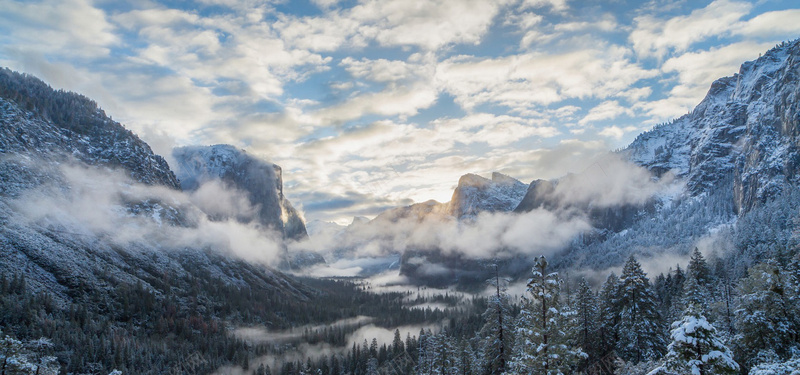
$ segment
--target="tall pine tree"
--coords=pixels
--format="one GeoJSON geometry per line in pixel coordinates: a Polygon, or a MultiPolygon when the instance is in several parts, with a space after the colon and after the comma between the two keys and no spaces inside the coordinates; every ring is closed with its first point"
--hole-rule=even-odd
{"type": "Polygon", "coordinates": [[[597,346],[598,313],[597,298],[586,280],[582,278],[579,284],[575,304],[575,308],[577,316],[577,339],[583,351],[591,356],[597,356],[598,344],[597,346]]]}
{"type": "Polygon", "coordinates": [[[495,278],[491,281],[496,289],[496,294],[489,298],[488,306],[483,315],[484,323],[479,333],[481,339],[482,373],[486,375],[497,375],[506,372],[509,359],[510,359],[514,342],[512,317],[509,299],[503,288],[503,280],[500,279],[497,266],[495,264],[495,278]]]}
{"type": "Polygon", "coordinates": [[[618,329],[619,323],[619,315],[618,290],[619,278],[612,272],[608,277],[601,290],[599,295],[600,305],[598,322],[599,326],[597,337],[598,338],[597,345],[598,359],[611,354],[616,350],[616,346],[619,339],[619,333],[618,329]]]}
{"type": "Polygon", "coordinates": [[[666,346],[660,315],[658,311],[656,298],[651,288],[649,280],[636,259],[632,255],[624,266],[618,285],[619,325],[618,323],[619,340],[617,344],[617,354],[626,361],[636,363],[657,358],[663,354],[666,346]]]}
{"type": "Polygon", "coordinates": [[[777,263],[771,261],[753,266],[748,272],[748,277],[742,279],[738,288],[740,296],[735,314],[737,353],[744,361],[739,364],[753,365],[752,360],[761,352],[771,351],[785,359],[790,356],[792,347],[796,347],[800,342],[800,325],[798,321],[798,312],[800,308],[797,304],[791,274],[782,269],[777,263]]]}
{"type": "Polygon", "coordinates": [[[574,341],[569,335],[572,331],[571,327],[574,323],[575,314],[563,306],[560,297],[560,287],[561,281],[556,273],[548,273],[547,268],[548,264],[545,256],[540,256],[536,261],[531,278],[528,283],[528,292],[531,298],[525,300],[525,304],[518,320],[516,333],[517,337],[511,368],[512,374],[540,374],[557,375],[571,373],[576,366],[578,360],[586,356],[580,349],[572,346],[574,341]]]}

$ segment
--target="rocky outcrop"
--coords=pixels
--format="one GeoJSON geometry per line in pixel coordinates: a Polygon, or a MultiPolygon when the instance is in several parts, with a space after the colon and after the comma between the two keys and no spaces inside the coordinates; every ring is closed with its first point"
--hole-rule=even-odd
{"type": "Polygon", "coordinates": [[[244,222],[254,219],[262,226],[279,232],[287,239],[299,240],[307,237],[305,225],[299,214],[283,194],[282,171],[280,167],[274,164],[265,162],[229,145],[215,145],[213,146],[193,146],[176,148],[173,152],[173,156],[177,162],[176,170],[181,182],[181,189],[188,191],[195,191],[205,183],[213,181],[222,182],[225,186],[245,193],[256,213],[254,218],[250,218],[245,215],[238,215],[237,219],[244,222]]]}
{"type": "Polygon", "coordinates": [[[735,209],[741,214],[782,191],[784,184],[796,184],[798,180],[800,117],[800,79],[800,40],[778,45],[756,60],[744,63],[738,74],[715,81],[703,101],[690,113],[642,134],[625,151],[632,161],[649,169],[658,175],[670,170],[685,179],[689,193],[696,196],[713,189],[729,189],[733,190],[735,209]]]}
{"type": "Polygon", "coordinates": [[[527,185],[513,178],[494,171],[490,180],[474,174],[467,174],[461,177],[457,186],[453,193],[451,200],[447,205],[447,210],[450,215],[460,220],[469,219],[475,219],[480,212],[508,212],[514,210],[523,198],[527,190],[527,185]]]}

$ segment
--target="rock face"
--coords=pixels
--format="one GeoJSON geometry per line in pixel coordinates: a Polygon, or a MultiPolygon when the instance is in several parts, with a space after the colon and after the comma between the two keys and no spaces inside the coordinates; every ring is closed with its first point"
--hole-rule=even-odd
{"type": "Polygon", "coordinates": [[[494,171],[490,180],[474,174],[468,174],[461,177],[457,186],[453,193],[451,200],[447,205],[448,213],[459,220],[470,219],[475,219],[480,212],[508,212],[514,210],[526,194],[527,186],[523,183],[513,178],[494,171]]]}
{"type": "Polygon", "coordinates": [[[584,183],[579,175],[568,175],[559,180],[552,181],[542,180],[535,180],[528,186],[525,196],[514,210],[515,213],[524,213],[539,209],[550,211],[572,211],[585,213],[592,226],[597,229],[618,232],[628,227],[645,214],[655,211],[655,200],[651,200],[638,204],[629,203],[609,206],[597,205],[590,201],[566,202],[561,195],[556,193],[557,186],[565,180],[574,185],[584,183]]]}
{"type": "MultiPolygon", "coordinates": [[[[209,181],[220,181],[227,186],[245,192],[252,206],[256,208],[256,218],[259,224],[279,232],[287,239],[299,240],[308,237],[303,220],[283,194],[282,171],[279,166],[257,159],[230,145],[216,145],[212,146],[195,146],[176,148],[173,152],[173,156],[177,162],[176,168],[183,190],[190,191],[196,190],[209,181]]],[[[240,216],[241,221],[248,220],[240,216]]]]}
{"type": "Polygon", "coordinates": [[[649,169],[658,175],[670,170],[686,180],[689,193],[696,196],[712,189],[733,189],[736,212],[743,213],[776,194],[780,193],[784,184],[798,182],[799,145],[800,97],[800,40],[778,45],[756,60],[744,63],[738,74],[715,81],[703,101],[690,113],[670,123],[664,124],[642,134],[624,151],[632,161],[649,169]]]}

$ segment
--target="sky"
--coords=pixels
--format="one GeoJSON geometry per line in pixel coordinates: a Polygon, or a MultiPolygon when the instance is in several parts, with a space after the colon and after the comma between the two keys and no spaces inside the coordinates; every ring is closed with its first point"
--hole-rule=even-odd
{"type": "Polygon", "coordinates": [[[548,179],[591,168],[595,156],[624,147],[643,131],[687,113],[702,99],[714,79],[735,74],[742,62],[754,59],[778,43],[800,37],[800,4],[795,0],[736,1],[586,0],[449,0],[306,0],[302,1],[228,0],[125,1],[121,0],[0,0],[0,65],[37,76],[55,88],[79,92],[96,101],[111,116],[148,142],[154,151],[168,158],[173,146],[229,143],[283,167],[285,195],[310,219],[347,223],[355,216],[373,216],[388,208],[429,200],[448,201],[461,174],[474,173],[488,177],[495,170],[527,183],[538,178],[548,179]]]}

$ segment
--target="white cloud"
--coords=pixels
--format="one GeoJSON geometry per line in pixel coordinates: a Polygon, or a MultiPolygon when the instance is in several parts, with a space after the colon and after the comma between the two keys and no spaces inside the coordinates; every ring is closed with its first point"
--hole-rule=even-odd
{"type": "MultiPolygon", "coordinates": [[[[187,248],[210,249],[239,257],[245,260],[266,265],[276,265],[281,256],[280,235],[252,225],[241,224],[235,220],[210,221],[194,203],[217,213],[237,208],[247,209],[240,194],[217,186],[195,195],[179,192],[163,186],[150,186],[137,183],[122,171],[108,170],[64,163],[58,166],[58,186],[48,184],[26,191],[19,197],[9,202],[9,206],[14,208],[14,221],[35,223],[39,227],[64,228],[70,232],[85,234],[85,238],[108,245],[125,246],[134,245],[167,251],[187,248]],[[152,215],[131,215],[127,208],[130,203],[139,201],[162,202],[161,206],[155,206],[152,215]],[[166,221],[170,219],[169,208],[179,209],[187,226],[167,225],[166,221]],[[235,207],[221,207],[220,202],[232,203],[235,207]]],[[[46,161],[36,165],[47,165],[46,161]]]]}
{"type": "Polygon", "coordinates": [[[588,21],[578,21],[561,23],[554,25],[553,29],[557,32],[573,32],[591,30],[596,30],[609,32],[610,31],[614,31],[619,28],[619,26],[614,16],[607,13],[588,21]]]}
{"type": "Polygon", "coordinates": [[[343,103],[323,109],[314,114],[318,124],[339,124],[346,121],[360,118],[366,115],[373,114],[385,116],[409,116],[417,114],[420,109],[428,108],[436,102],[438,94],[434,88],[421,84],[392,88],[376,93],[366,93],[349,99],[343,103]]]}
{"type": "Polygon", "coordinates": [[[621,139],[626,133],[638,130],[638,128],[630,126],[623,128],[614,125],[607,127],[603,128],[598,134],[604,136],[617,139],[621,139]]]}
{"type": "Polygon", "coordinates": [[[633,111],[629,108],[622,107],[617,100],[612,100],[603,102],[591,109],[585,117],[579,121],[580,125],[584,126],[592,122],[604,120],[614,119],[621,115],[633,116],[633,111]]]}
{"type": "Polygon", "coordinates": [[[82,58],[97,58],[109,55],[111,47],[120,42],[114,32],[114,26],[108,22],[105,12],[92,6],[91,2],[86,0],[62,0],[23,1],[1,0],[0,4],[0,30],[5,30],[6,34],[0,38],[16,49],[61,57],[66,56],[82,58]]]}
{"type": "Polygon", "coordinates": [[[317,51],[332,51],[344,45],[363,47],[370,41],[374,41],[383,46],[415,46],[424,50],[437,50],[453,44],[477,44],[488,30],[494,18],[507,1],[490,2],[475,0],[456,1],[402,0],[379,1],[375,0],[366,0],[350,9],[331,11],[322,16],[301,18],[283,17],[276,26],[283,37],[299,48],[306,48],[317,51]]]}
{"type": "Polygon", "coordinates": [[[647,70],[628,60],[628,52],[625,48],[613,46],[605,50],[595,49],[582,50],[558,54],[529,53],[494,59],[484,59],[464,56],[448,59],[441,63],[437,69],[437,82],[448,92],[455,96],[458,103],[468,110],[480,104],[491,104],[507,106],[515,111],[523,112],[540,105],[546,105],[572,98],[606,98],[621,94],[639,80],[653,76],[657,72],[647,70]]]}
{"type": "Polygon", "coordinates": [[[747,21],[735,25],[733,29],[734,33],[749,37],[767,37],[781,39],[796,39],[800,30],[800,22],[796,22],[800,17],[800,9],[785,10],[768,12],[758,15],[747,21]]]}
{"type": "Polygon", "coordinates": [[[351,74],[357,78],[367,79],[376,82],[394,82],[407,80],[413,77],[420,75],[420,70],[424,69],[422,66],[411,64],[401,60],[393,60],[379,59],[375,60],[365,59],[357,60],[350,57],[345,57],[340,64],[351,74]]]}
{"type": "Polygon", "coordinates": [[[360,33],[387,46],[416,46],[429,50],[435,50],[447,45],[459,43],[477,44],[488,29],[504,1],[490,2],[475,0],[458,1],[400,0],[382,1],[368,0],[350,11],[351,17],[362,22],[360,33]]]}
{"type": "Polygon", "coordinates": [[[252,22],[246,15],[238,16],[233,15],[200,17],[193,13],[171,9],[150,9],[142,11],[137,10],[116,15],[114,19],[146,43],[146,47],[137,50],[136,62],[165,67],[179,74],[212,86],[220,85],[226,80],[234,80],[244,83],[251,93],[263,99],[282,95],[284,83],[291,80],[302,80],[308,73],[323,70],[330,59],[305,50],[287,48],[284,42],[276,36],[268,26],[258,22],[252,22]]]}
{"type": "Polygon", "coordinates": [[[559,12],[563,12],[569,9],[567,4],[567,0],[524,0],[521,6],[523,9],[530,8],[543,8],[550,7],[554,11],[559,12]]]}
{"type": "Polygon", "coordinates": [[[691,14],[684,16],[677,16],[667,20],[658,19],[652,16],[644,15],[635,18],[636,29],[631,32],[629,39],[638,55],[645,57],[663,58],[670,50],[681,52],[686,50],[695,43],[714,36],[729,34],[738,21],[752,10],[753,4],[746,2],[726,0],[716,0],[704,8],[695,10],[691,14]]]}

